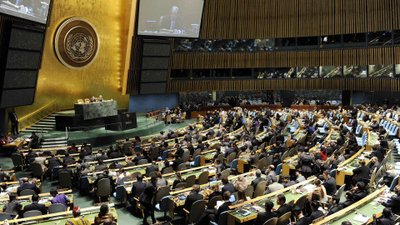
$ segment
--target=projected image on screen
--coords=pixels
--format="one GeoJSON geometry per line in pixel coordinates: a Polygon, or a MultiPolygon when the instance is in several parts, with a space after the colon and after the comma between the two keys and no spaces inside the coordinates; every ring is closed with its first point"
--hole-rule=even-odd
{"type": "Polygon", "coordinates": [[[159,36],[182,37],[198,38],[200,30],[204,0],[140,0],[139,12],[138,35],[159,36]]]}
{"type": "Polygon", "coordinates": [[[44,24],[48,23],[47,22],[48,14],[51,0],[0,0],[0,13],[1,13],[21,18],[33,21],[44,24]]]}

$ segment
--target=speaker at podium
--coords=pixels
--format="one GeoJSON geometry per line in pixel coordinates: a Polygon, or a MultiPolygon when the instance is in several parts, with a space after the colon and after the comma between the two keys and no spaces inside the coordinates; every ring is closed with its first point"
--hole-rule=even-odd
{"type": "Polygon", "coordinates": [[[137,127],[137,122],[136,113],[123,112],[119,112],[119,114],[115,116],[106,117],[105,120],[105,129],[107,130],[120,131],[125,130],[132,129],[137,127]]]}

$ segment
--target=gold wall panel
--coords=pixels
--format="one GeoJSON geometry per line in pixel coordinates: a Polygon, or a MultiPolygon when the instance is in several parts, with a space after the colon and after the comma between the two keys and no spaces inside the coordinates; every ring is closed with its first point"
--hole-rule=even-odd
{"type": "Polygon", "coordinates": [[[104,98],[117,100],[119,108],[127,108],[128,104],[128,96],[122,95],[122,88],[129,64],[129,58],[130,50],[131,38],[127,36],[133,29],[131,14],[135,9],[136,4],[136,0],[120,0],[116,1],[104,0],[55,0],[53,4],[52,14],[46,36],[41,69],[39,73],[35,102],[32,106],[22,107],[17,109],[20,116],[27,114],[44,105],[50,101],[56,100],[57,107],[61,109],[72,108],[77,99],[90,97],[94,95],[103,95],[104,98]],[[54,36],[57,28],[62,22],[71,17],[81,17],[89,21],[97,30],[100,41],[100,47],[98,55],[91,65],[79,70],[67,68],[58,61],[54,51],[54,36]]]}

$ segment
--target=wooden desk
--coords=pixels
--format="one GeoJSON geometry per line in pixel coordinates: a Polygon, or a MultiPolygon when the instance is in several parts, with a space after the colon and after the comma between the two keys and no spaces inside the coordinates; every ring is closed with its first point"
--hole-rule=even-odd
{"type": "MultiPolygon", "coordinates": [[[[44,215],[27,218],[23,218],[11,220],[8,220],[9,224],[15,223],[19,223],[31,221],[40,221],[35,223],[37,225],[52,225],[57,224],[64,225],[69,218],[72,218],[72,211],[65,211],[67,212],[62,212],[50,214],[46,214],[44,215]]],[[[80,213],[84,216],[92,223],[100,210],[100,206],[95,206],[97,207],[82,208],[80,213]]],[[[118,216],[116,209],[115,209],[113,204],[111,204],[110,206],[109,204],[110,210],[110,211],[117,220],[118,216]]],[[[1,221],[0,220],[0,225],[1,225],[5,222],[1,221]]]]}
{"type": "Polygon", "coordinates": [[[385,207],[377,201],[378,196],[387,189],[386,185],[357,202],[331,215],[324,218],[323,220],[313,224],[314,225],[321,225],[325,224],[336,225],[340,225],[344,221],[350,221],[354,225],[360,225],[365,223],[353,219],[358,215],[362,215],[370,218],[371,219],[373,214],[381,212],[385,207]]]}
{"type": "Polygon", "coordinates": [[[228,214],[228,224],[233,225],[236,223],[244,223],[253,220],[257,218],[258,211],[250,206],[253,203],[255,203],[264,209],[264,203],[268,200],[272,201],[276,200],[276,196],[279,194],[284,194],[286,198],[286,202],[295,201],[304,195],[310,193],[306,190],[304,193],[298,192],[293,192],[293,190],[300,189],[301,186],[311,185],[316,178],[317,177],[310,177],[309,179],[281,190],[257,197],[239,204],[233,205],[229,207],[231,210],[228,214]],[[244,216],[238,211],[242,209],[248,210],[249,214],[244,216]]]}

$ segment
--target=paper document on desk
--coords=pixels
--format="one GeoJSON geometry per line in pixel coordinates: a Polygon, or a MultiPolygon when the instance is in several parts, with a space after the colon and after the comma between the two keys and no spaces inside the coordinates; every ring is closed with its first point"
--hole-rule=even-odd
{"type": "Polygon", "coordinates": [[[369,220],[369,217],[364,216],[360,214],[357,214],[354,218],[354,220],[358,222],[365,223],[369,220]]]}

